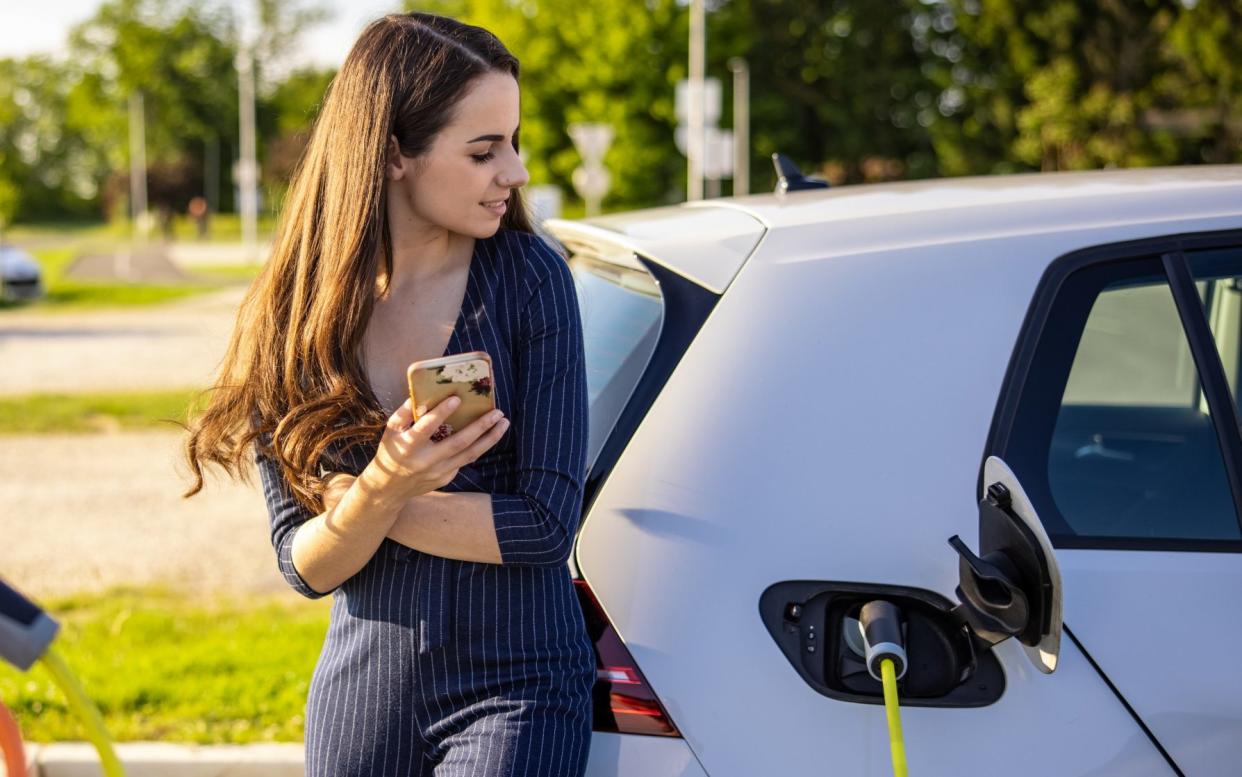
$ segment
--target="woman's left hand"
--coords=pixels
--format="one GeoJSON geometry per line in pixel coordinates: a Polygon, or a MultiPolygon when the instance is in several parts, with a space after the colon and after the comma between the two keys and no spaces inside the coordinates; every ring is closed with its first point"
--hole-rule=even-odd
{"type": "Polygon", "coordinates": [[[324,511],[330,510],[337,505],[356,479],[355,476],[344,473],[330,473],[327,478],[327,484],[323,495],[324,511]]]}

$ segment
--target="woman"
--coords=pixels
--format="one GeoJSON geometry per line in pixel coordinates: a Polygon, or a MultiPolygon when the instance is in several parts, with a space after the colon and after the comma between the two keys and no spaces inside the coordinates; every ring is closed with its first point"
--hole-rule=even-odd
{"type": "Polygon", "coordinates": [[[582,506],[588,420],[581,320],[572,275],[564,259],[532,230],[518,190],[529,179],[518,155],[518,62],[489,31],[430,14],[383,16],[363,31],[330,87],[286,202],[271,257],[246,297],[210,403],[193,427],[185,449],[200,490],[203,462],[216,463],[236,478],[252,442],[266,497],[279,568],[291,587],[311,599],[333,593],[330,627],[310,684],[306,713],[307,775],[581,775],[590,741],[594,654],[566,565],[582,506]],[[442,439],[432,436],[452,409],[450,398],[413,424],[404,370],[411,361],[473,350],[491,354],[496,407],[515,424],[484,418],[442,439]]]}

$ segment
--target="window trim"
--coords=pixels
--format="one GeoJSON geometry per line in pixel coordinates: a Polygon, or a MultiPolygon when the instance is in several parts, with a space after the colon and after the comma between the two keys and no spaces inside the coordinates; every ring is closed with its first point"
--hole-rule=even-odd
{"type": "MultiPolygon", "coordinates": [[[[1216,231],[1178,234],[1093,246],[1068,253],[1052,261],[1037,284],[1009,361],[978,471],[975,493],[983,493],[983,464],[991,454],[1008,460],[1017,413],[1031,378],[1031,371],[1036,354],[1048,331],[1052,308],[1065,291],[1066,281],[1077,271],[1108,264],[1131,264],[1154,259],[1162,265],[1203,385],[1235,508],[1235,516],[1242,532],[1242,433],[1238,425],[1238,416],[1205,311],[1196,294],[1185,253],[1192,250],[1242,247],[1242,228],[1216,231]],[[1225,410],[1219,410],[1223,392],[1225,410]]],[[[1242,540],[1217,540],[1091,536],[1069,536],[1048,530],[1054,548],[1191,552],[1242,552],[1242,540]]]]}

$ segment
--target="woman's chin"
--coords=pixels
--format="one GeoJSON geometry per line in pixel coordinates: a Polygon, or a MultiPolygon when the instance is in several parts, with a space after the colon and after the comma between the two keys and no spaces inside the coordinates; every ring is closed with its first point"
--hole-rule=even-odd
{"type": "Polygon", "coordinates": [[[490,222],[485,219],[469,225],[469,229],[462,232],[478,239],[485,239],[491,237],[496,234],[500,227],[500,219],[491,219],[490,222]]]}
{"type": "Polygon", "coordinates": [[[439,222],[444,228],[451,232],[480,239],[486,239],[496,234],[500,227],[503,219],[487,215],[485,210],[484,215],[477,218],[446,220],[439,222]]]}

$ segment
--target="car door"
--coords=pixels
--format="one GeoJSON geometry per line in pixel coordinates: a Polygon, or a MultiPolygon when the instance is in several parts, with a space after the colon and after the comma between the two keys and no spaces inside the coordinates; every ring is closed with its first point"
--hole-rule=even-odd
{"type": "Polygon", "coordinates": [[[1236,774],[1242,759],[1242,667],[1236,659],[1242,624],[1235,610],[1242,595],[1242,445],[1238,423],[1239,356],[1242,345],[1242,236],[1237,231],[1151,240],[1078,252],[1054,262],[1040,284],[1009,371],[986,453],[1006,460],[1024,487],[1053,544],[1064,581],[1064,632],[1086,655],[1175,770],[1196,777],[1236,774]]]}

